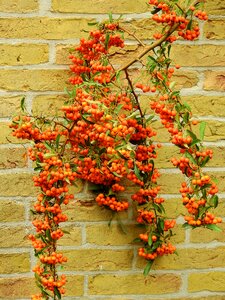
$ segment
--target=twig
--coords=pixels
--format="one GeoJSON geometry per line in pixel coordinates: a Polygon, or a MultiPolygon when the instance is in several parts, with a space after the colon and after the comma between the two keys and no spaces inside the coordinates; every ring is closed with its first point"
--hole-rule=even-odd
{"type": "Polygon", "coordinates": [[[129,35],[134,37],[136,41],[138,41],[139,44],[144,47],[146,46],[135,34],[120,26],[119,25],[119,29],[120,29],[125,32],[129,35]]]}

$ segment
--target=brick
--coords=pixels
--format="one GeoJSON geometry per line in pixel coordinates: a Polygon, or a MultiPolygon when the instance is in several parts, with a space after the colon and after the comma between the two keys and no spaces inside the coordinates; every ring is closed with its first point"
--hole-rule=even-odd
{"type": "Polygon", "coordinates": [[[172,219],[177,217],[182,216],[186,213],[186,209],[183,205],[182,202],[181,197],[179,198],[173,198],[165,199],[164,205],[163,203],[166,213],[167,217],[172,219]]]}
{"type": "Polygon", "coordinates": [[[224,60],[220,58],[224,57],[225,53],[225,46],[221,45],[209,45],[205,44],[207,45],[177,45],[171,48],[171,60],[182,66],[199,66],[203,67],[210,66],[210,67],[215,66],[224,66],[225,64],[224,60]],[[185,54],[185,58],[184,60],[184,56],[185,54]]]}
{"type": "Polygon", "coordinates": [[[225,33],[223,29],[224,27],[224,20],[208,20],[204,25],[204,31],[203,33],[205,38],[212,40],[221,40],[225,39],[225,33]]]}
{"type": "MultiPolygon", "coordinates": [[[[58,245],[61,246],[77,246],[82,244],[82,234],[81,227],[69,226],[64,226],[66,227],[62,227],[62,229],[68,231],[69,233],[70,234],[64,233],[64,236],[58,241],[58,245]]],[[[66,210],[65,211],[66,213],[66,210]]]]}
{"type": "Polygon", "coordinates": [[[0,254],[0,274],[5,274],[20,273],[29,272],[30,270],[30,264],[29,259],[30,257],[28,253],[20,253],[18,254],[0,254]]]}
{"type": "Polygon", "coordinates": [[[27,166],[27,163],[26,150],[22,148],[11,148],[9,149],[3,148],[1,149],[0,150],[0,169],[6,169],[17,168],[15,167],[21,168],[27,166]]]}
{"type": "Polygon", "coordinates": [[[71,53],[75,51],[75,45],[73,44],[59,44],[57,45],[56,46],[56,59],[55,63],[58,64],[71,64],[71,60],[68,58],[70,54],[71,53]]]}
{"type": "Polygon", "coordinates": [[[38,39],[47,40],[70,39],[78,38],[88,35],[84,32],[82,30],[88,31],[90,28],[87,23],[94,20],[89,19],[73,18],[63,18],[34,17],[31,18],[1,18],[0,23],[0,32],[1,38],[5,38],[10,39],[10,38],[23,39],[38,39]]]}
{"type": "MultiPolygon", "coordinates": [[[[216,232],[212,230],[208,230],[203,228],[196,228],[196,229],[191,231],[190,241],[194,243],[209,243],[215,241],[221,242],[225,242],[225,235],[220,232],[216,232]]],[[[223,224],[219,224],[219,226],[223,231],[224,233],[225,225],[225,224],[221,223],[223,224]]]]}
{"type": "Polygon", "coordinates": [[[22,96],[10,96],[12,97],[5,96],[1,96],[0,99],[0,108],[1,106],[0,117],[2,118],[11,117],[20,113],[21,112],[20,107],[20,102],[22,98],[22,96]]]}
{"type": "Polygon", "coordinates": [[[64,265],[64,270],[69,271],[85,271],[114,270],[129,270],[132,264],[133,250],[112,250],[84,249],[81,250],[73,250],[63,251],[66,257],[68,257],[68,262],[70,263],[64,265]]]}
{"type": "Polygon", "coordinates": [[[13,277],[7,278],[0,278],[0,299],[5,299],[3,300],[10,299],[14,299],[12,300],[19,299],[30,298],[31,294],[35,294],[39,291],[37,287],[36,286],[34,278],[27,278],[20,276],[21,277],[11,278],[13,277]]]}
{"type": "MultiPolygon", "coordinates": [[[[225,127],[225,123],[223,122],[207,120],[206,125],[204,141],[216,141],[223,140],[225,136],[225,130],[224,132],[225,127]]],[[[197,126],[194,128],[194,132],[199,136],[199,130],[197,126]]]]}
{"type": "Polygon", "coordinates": [[[84,277],[82,276],[73,276],[69,275],[65,278],[67,278],[67,282],[65,288],[66,286],[66,295],[69,296],[82,296],[84,292],[84,277]]]}
{"type": "Polygon", "coordinates": [[[22,144],[27,142],[27,140],[17,139],[17,138],[12,136],[12,131],[9,127],[9,124],[11,123],[0,122],[0,144],[22,144]]]}
{"type": "Polygon", "coordinates": [[[0,218],[1,222],[12,222],[23,221],[25,216],[25,211],[24,203],[18,201],[10,200],[1,200],[0,203],[0,218]]]}
{"type": "Polygon", "coordinates": [[[61,12],[88,13],[97,13],[97,14],[113,12],[111,13],[142,13],[147,11],[148,7],[145,2],[141,0],[133,1],[129,3],[125,0],[121,0],[119,3],[117,0],[113,0],[109,2],[108,1],[96,0],[86,0],[85,5],[84,5],[82,0],[53,0],[52,3],[52,11],[57,12],[61,12]]]}
{"type": "Polygon", "coordinates": [[[181,278],[179,276],[171,274],[155,275],[149,275],[145,280],[142,274],[128,275],[120,275],[98,275],[90,277],[89,283],[89,287],[90,295],[126,295],[135,294],[139,295],[141,294],[146,295],[151,295],[164,294],[176,292],[180,289],[181,282],[181,278]]]}
{"type": "Polygon", "coordinates": [[[213,15],[225,15],[225,8],[224,1],[222,0],[217,0],[213,1],[207,1],[205,4],[205,9],[208,14],[213,15]]]}
{"type": "Polygon", "coordinates": [[[60,110],[63,105],[64,105],[64,101],[68,100],[68,97],[64,95],[57,95],[59,96],[51,95],[39,95],[41,96],[37,96],[33,99],[32,106],[32,111],[34,115],[53,116],[62,116],[63,114],[61,110],[60,110]]]}
{"type": "MultiPolygon", "coordinates": [[[[224,251],[225,249],[224,247],[219,247],[211,249],[205,248],[197,248],[177,249],[178,255],[172,254],[174,255],[163,256],[154,262],[152,269],[157,270],[171,270],[194,269],[203,269],[220,267],[224,267],[225,265],[224,259],[225,255],[224,251]]],[[[138,260],[138,266],[141,267],[143,266],[143,260],[138,260]]]]}
{"type": "Polygon", "coordinates": [[[28,65],[39,64],[48,62],[49,56],[48,49],[48,45],[46,44],[12,44],[14,45],[7,44],[4,44],[0,45],[0,52],[1,54],[0,65],[7,65],[11,66],[24,65],[28,65]]]}
{"type": "MultiPolygon", "coordinates": [[[[103,208],[98,206],[94,200],[94,196],[90,198],[90,196],[85,197],[85,193],[82,199],[77,199],[76,194],[75,196],[76,200],[71,202],[67,205],[66,209],[66,213],[69,221],[81,222],[98,221],[109,221],[112,217],[112,212],[103,208]]],[[[125,211],[124,213],[120,213],[120,217],[123,218],[127,218],[127,214],[125,211]]]]}
{"type": "Polygon", "coordinates": [[[161,187],[161,188],[160,192],[166,194],[175,193],[179,193],[179,190],[181,186],[181,184],[184,180],[184,176],[183,176],[180,174],[167,173],[163,173],[159,179],[158,182],[161,187]]]}
{"type": "Polygon", "coordinates": [[[220,292],[224,292],[224,290],[225,272],[219,272],[213,271],[215,272],[196,273],[190,274],[188,277],[188,291],[190,292],[205,291],[220,292]]]}
{"type": "Polygon", "coordinates": [[[30,243],[27,237],[27,233],[28,233],[25,227],[19,226],[15,227],[11,227],[3,226],[5,227],[0,227],[0,248],[4,248],[15,247],[19,248],[20,247],[30,247],[31,244],[30,243]]]}
{"type": "Polygon", "coordinates": [[[220,91],[225,91],[225,72],[221,70],[222,71],[206,71],[205,74],[204,89],[208,91],[213,91],[211,90],[220,91]]]}
{"type": "Polygon", "coordinates": [[[21,13],[37,11],[38,9],[38,0],[2,0],[1,3],[0,11],[3,12],[10,12],[21,13]]]}
{"type": "Polygon", "coordinates": [[[67,81],[70,76],[68,70],[0,70],[0,89],[12,91],[63,91],[65,87],[67,81]]]}
{"type": "Polygon", "coordinates": [[[0,180],[1,184],[0,189],[0,196],[7,196],[5,197],[12,196],[22,196],[26,197],[30,196],[34,196],[38,193],[38,188],[34,187],[34,185],[32,179],[32,174],[22,173],[20,174],[0,174],[0,180]]]}
{"type": "Polygon", "coordinates": [[[122,231],[119,225],[112,225],[108,226],[107,224],[103,225],[102,224],[100,225],[87,225],[86,228],[86,235],[87,243],[98,245],[114,245],[112,246],[119,245],[126,245],[131,244],[134,239],[141,233],[143,232],[143,228],[140,228],[134,225],[131,225],[123,224],[125,232],[122,232],[122,231]],[[101,232],[101,234],[98,233],[101,232]]]}
{"type": "Polygon", "coordinates": [[[225,116],[224,105],[225,101],[225,97],[221,96],[220,96],[192,95],[194,96],[182,97],[183,102],[187,102],[190,106],[192,111],[195,116],[214,116],[223,117],[225,116]]]}

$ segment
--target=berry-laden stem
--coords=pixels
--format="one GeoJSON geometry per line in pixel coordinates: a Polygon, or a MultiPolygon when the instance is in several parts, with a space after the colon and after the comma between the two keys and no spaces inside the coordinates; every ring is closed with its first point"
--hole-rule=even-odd
{"type": "Polygon", "coordinates": [[[81,39],[79,45],[70,56],[72,63],[70,67],[71,73],[69,80],[74,89],[68,92],[69,99],[61,108],[64,117],[51,119],[25,114],[14,118],[11,125],[14,137],[31,140],[34,145],[28,150],[30,159],[35,162],[35,169],[34,183],[40,191],[33,209],[35,233],[29,236],[34,248],[38,262],[34,269],[37,284],[40,289],[40,294],[31,296],[33,300],[52,299],[59,300],[65,292],[66,277],[58,274],[60,265],[68,261],[57,249],[57,242],[65,233],[59,226],[68,219],[62,210],[74,196],[69,194],[69,187],[79,179],[86,181],[96,192],[96,201],[98,205],[117,213],[128,209],[129,201],[120,194],[126,190],[126,180],[130,181],[134,187],[132,198],[135,204],[137,223],[143,225],[145,231],[135,240],[142,244],[137,253],[148,261],[143,274],[148,275],[152,264],[157,257],[175,252],[175,247],[171,242],[175,220],[168,219],[163,204],[165,200],[159,195],[160,187],[157,182],[160,175],[155,165],[156,149],[162,146],[155,143],[154,138],[157,134],[153,128],[154,117],[158,115],[163,125],[171,135],[170,141],[180,149],[181,158],[172,158],[172,163],[188,178],[187,183],[183,182],[180,190],[183,202],[189,213],[185,218],[186,222],[184,226],[193,228],[201,226],[219,231],[216,224],[221,222],[221,218],[216,217],[209,211],[218,205],[217,187],[213,180],[201,170],[212,157],[212,150],[202,148],[205,127],[204,123],[200,124],[199,136],[192,131],[192,125],[196,125],[189,106],[181,101],[179,91],[174,90],[171,80],[174,70],[169,54],[171,46],[176,39],[195,40],[199,35],[199,27],[193,25],[192,19],[194,15],[201,20],[207,20],[207,15],[200,10],[195,12],[199,4],[196,0],[188,7],[183,8],[175,1],[150,0],[149,4],[154,5],[153,20],[163,26],[163,32],[154,34],[155,42],[147,46],[135,35],[122,27],[110,17],[109,21],[99,24],[97,30],[91,31],[88,39],[81,39]],[[124,48],[124,43],[121,31],[128,33],[145,49],[116,72],[110,59],[110,48],[124,48]],[[145,56],[148,60],[143,64],[146,76],[136,83],[129,73],[128,68],[145,56]],[[153,92],[154,99],[149,101],[150,117],[142,110],[140,94],[153,92]]]}

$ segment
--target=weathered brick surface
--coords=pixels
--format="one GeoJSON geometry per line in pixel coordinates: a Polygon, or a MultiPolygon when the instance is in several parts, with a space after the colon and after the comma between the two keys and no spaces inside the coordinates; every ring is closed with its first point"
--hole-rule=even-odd
{"type": "Polygon", "coordinates": [[[5,227],[0,227],[0,248],[8,248],[13,247],[17,248],[24,247],[30,247],[30,243],[27,237],[27,228],[21,226],[11,227],[3,226],[5,227]]]}
{"type": "Polygon", "coordinates": [[[225,72],[221,70],[222,71],[207,71],[205,72],[205,76],[204,89],[208,91],[213,91],[211,90],[218,91],[225,91],[225,72]]]}
{"type": "Polygon", "coordinates": [[[25,217],[25,205],[24,203],[20,201],[10,200],[1,200],[0,203],[0,222],[14,222],[23,221],[25,217]]]}
{"type": "Polygon", "coordinates": [[[69,263],[64,265],[64,269],[68,271],[99,271],[103,270],[107,271],[118,270],[129,270],[132,264],[133,250],[109,250],[86,249],[78,250],[63,251],[68,258],[69,263]]]}
{"type": "Polygon", "coordinates": [[[223,272],[219,272],[213,271],[215,272],[196,273],[190,274],[188,278],[188,291],[191,292],[203,291],[220,292],[224,292],[224,287],[225,273],[223,272]]]}
{"type": "Polygon", "coordinates": [[[1,3],[0,12],[12,12],[16,13],[20,12],[23,13],[37,11],[38,9],[38,0],[2,0],[1,3]]]}
{"type": "MultiPolygon", "coordinates": [[[[87,24],[92,19],[74,18],[53,18],[43,17],[39,18],[35,17],[33,18],[2,18],[0,21],[0,34],[2,38],[30,39],[54,40],[63,39],[72,39],[81,37],[81,30],[88,30],[89,28],[87,24]]],[[[86,34],[83,33],[82,36],[86,34]]]]}
{"type": "Polygon", "coordinates": [[[7,169],[19,167],[20,168],[27,166],[27,157],[26,150],[22,148],[11,148],[9,149],[4,148],[0,149],[0,169],[7,169]]]}
{"type": "Polygon", "coordinates": [[[170,274],[156,275],[150,276],[144,281],[142,275],[97,275],[90,278],[89,283],[90,295],[109,295],[138,294],[136,295],[145,294],[163,294],[175,292],[179,290],[181,284],[181,280],[179,276],[170,274]]]}
{"type": "Polygon", "coordinates": [[[38,292],[38,288],[37,288],[33,279],[34,278],[28,278],[20,276],[18,279],[18,277],[12,278],[13,277],[7,278],[0,278],[0,299],[18,299],[29,298],[31,294],[34,294],[38,292]]]}
{"type": "MultiPolygon", "coordinates": [[[[0,274],[4,274],[21,273],[29,272],[30,270],[30,260],[29,262],[30,255],[26,253],[16,253],[14,254],[0,254],[0,274]]],[[[7,237],[10,238],[10,237],[11,236],[7,237]]]]}
{"type": "Polygon", "coordinates": [[[224,40],[225,38],[225,33],[223,29],[224,27],[224,21],[222,20],[208,20],[204,25],[204,36],[206,39],[213,40],[224,40]]]}
{"type": "Polygon", "coordinates": [[[0,65],[10,65],[10,66],[39,64],[48,62],[49,58],[48,47],[48,45],[44,44],[17,44],[13,45],[7,44],[4,44],[0,45],[0,52],[1,54],[0,65]]]}
{"type": "Polygon", "coordinates": [[[98,13],[96,14],[112,12],[113,13],[142,13],[147,11],[148,7],[145,2],[141,0],[133,1],[128,3],[126,0],[122,0],[118,2],[117,0],[108,1],[96,0],[87,0],[84,6],[82,0],[53,0],[52,3],[52,11],[61,12],[87,13],[98,13]]]}

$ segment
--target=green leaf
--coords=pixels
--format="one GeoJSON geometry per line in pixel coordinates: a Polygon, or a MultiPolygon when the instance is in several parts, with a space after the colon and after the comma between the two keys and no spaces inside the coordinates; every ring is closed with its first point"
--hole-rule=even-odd
{"type": "Polygon", "coordinates": [[[26,110],[25,103],[25,97],[23,97],[20,102],[20,107],[23,112],[26,110]]]}
{"type": "Polygon", "coordinates": [[[118,114],[122,108],[123,106],[123,104],[119,104],[114,111],[114,112],[117,116],[118,114]]]}
{"type": "Polygon", "coordinates": [[[148,245],[151,246],[153,242],[152,240],[152,236],[153,235],[149,234],[148,241],[148,245]]]}
{"type": "Polygon", "coordinates": [[[208,157],[207,155],[202,161],[200,165],[202,167],[203,167],[207,164],[210,159],[209,155],[208,157]]]}
{"type": "Polygon", "coordinates": [[[192,226],[187,223],[185,223],[181,226],[184,228],[187,229],[194,228],[192,226]]]}
{"type": "Polygon", "coordinates": [[[112,172],[115,176],[121,178],[123,176],[115,172],[112,172]]]}
{"type": "Polygon", "coordinates": [[[49,241],[53,241],[52,240],[51,234],[49,229],[47,229],[46,232],[46,237],[47,237],[49,241]]]}
{"type": "Polygon", "coordinates": [[[63,233],[68,234],[72,234],[68,231],[63,229],[61,229],[63,233]]]}
{"type": "Polygon", "coordinates": [[[109,42],[110,36],[107,32],[106,34],[105,43],[105,48],[108,49],[108,44],[109,42]]]}
{"type": "Polygon", "coordinates": [[[151,269],[152,265],[154,261],[155,260],[152,260],[148,261],[147,265],[145,267],[143,272],[144,276],[147,276],[149,273],[151,269]]]}
{"type": "Polygon", "coordinates": [[[100,22],[88,22],[89,27],[90,26],[94,26],[98,24],[100,22]]]}
{"type": "Polygon", "coordinates": [[[140,171],[135,163],[134,168],[134,172],[137,178],[142,181],[142,180],[141,176],[140,171]]]}
{"type": "Polygon", "coordinates": [[[114,22],[113,21],[113,19],[112,12],[111,12],[108,14],[110,23],[114,22]]]}
{"type": "Polygon", "coordinates": [[[210,224],[206,225],[206,227],[207,228],[214,231],[218,232],[222,232],[222,229],[216,225],[214,224],[210,224]]]}
{"type": "Polygon", "coordinates": [[[184,101],[183,105],[190,113],[191,111],[191,107],[185,102],[184,101]]]}
{"type": "Polygon", "coordinates": [[[210,204],[213,205],[213,206],[215,209],[218,205],[219,197],[217,195],[213,195],[210,200],[210,204]]]}
{"type": "Polygon", "coordinates": [[[199,129],[200,133],[200,137],[201,141],[203,141],[205,134],[206,122],[201,122],[200,125],[199,129]]]}
{"type": "Polygon", "coordinates": [[[136,238],[131,242],[136,243],[138,243],[142,241],[140,238],[136,238]]]}
{"type": "Polygon", "coordinates": [[[195,159],[189,152],[185,152],[185,155],[193,164],[197,165],[197,161],[195,159]]]}
{"type": "Polygon", "coordinates": [[[54,294],[59,298],[57,299],[61,299],[61,294],[57,287],[54,287],[54,294]]]}
{"type": "Polygon", "coordinates": [[[58,150],[60,138],[60,134],[58,134],[56,138],[56,147],[58,150]]]}

